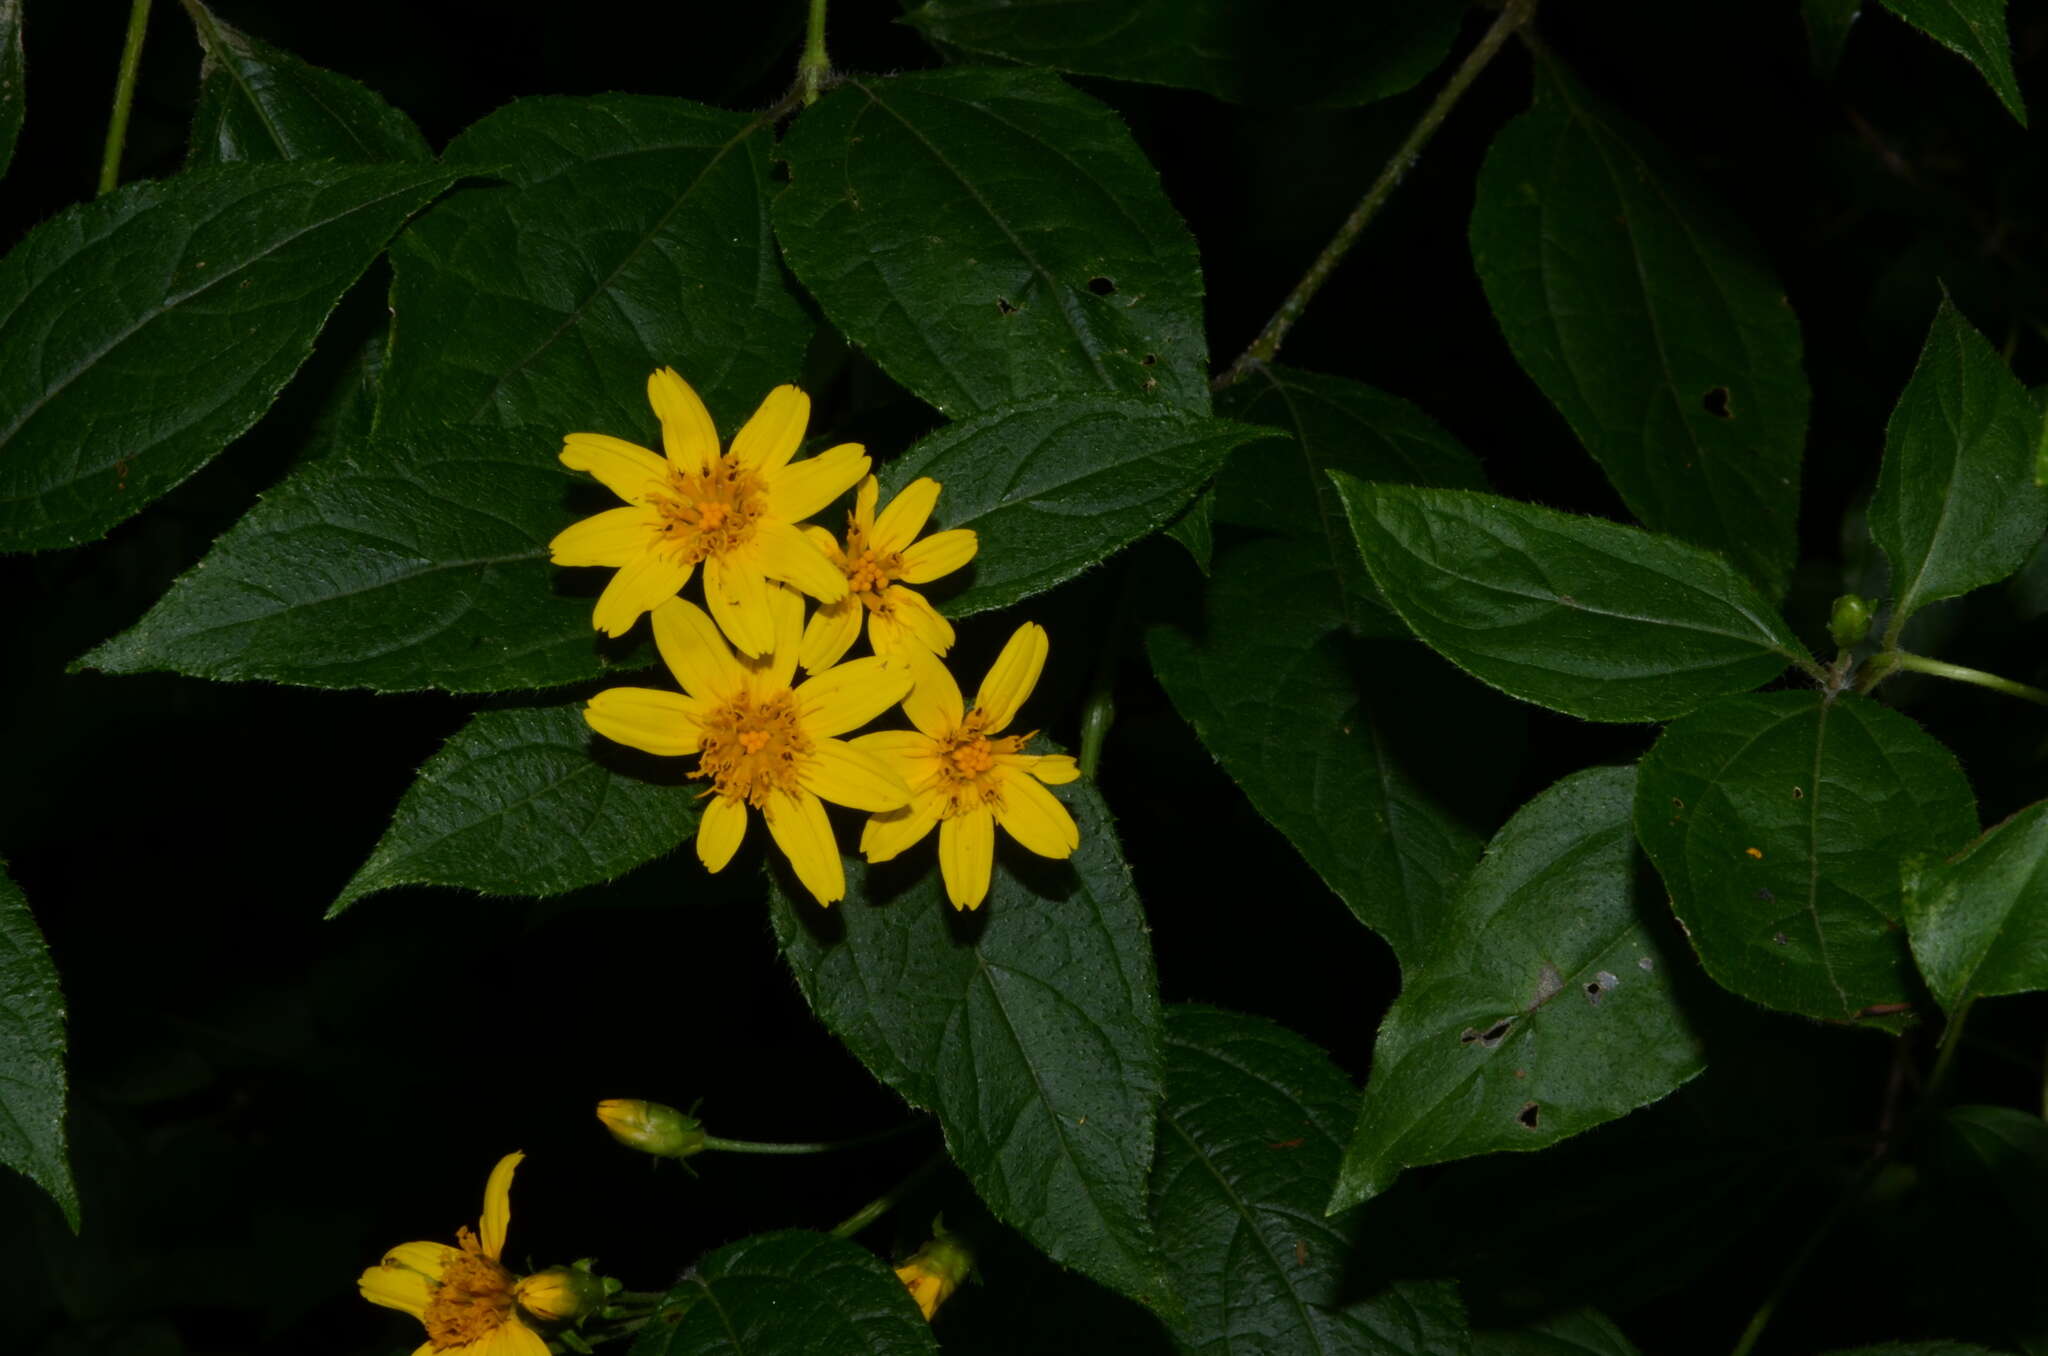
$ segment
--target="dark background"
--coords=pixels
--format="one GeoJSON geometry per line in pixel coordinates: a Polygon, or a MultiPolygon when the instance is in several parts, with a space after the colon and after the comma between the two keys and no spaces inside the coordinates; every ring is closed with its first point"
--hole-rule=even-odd
{"type": "MultiPolygon", "coordinates": [[[[925,1157],[934,1136],[832,1159],[704,1159],[698,1180],[613,1147],[589,1113],[601,1095],[699,1098],[716,1133],[774,1140],[856,1135],[907,1115],[810,1017],[773,950],[752,857],[708,881],[686,849],[607,888],[539,904],[417,889],[371,898],[332,924],[320,915],[372,846],[414,770],[477,702],[63,672],[69,660],[132,622],[289,465],[328,384],[381,316],[383,277],[372,273],[272,416],[184,487],[91,547],[0,562],[8,619],[0,701],[0,846],[47,934],[72,1017],[72,1145],[86,1222],[79,1239],[25,1182],[0,1173],[0,1348],[25,1354],[410,1351],[418,1328],[356,1299],[352,1278],[390,1245],[473,1222],[490,1163],[523,1147],[509,1260],[545,1264],[591,1253],[634,1288],[657,1289],[707,1248],[773,1226],[829,1227],[925,1157]]],[[[1877,587],[1841,543],[1943,284],[2030,385],[2048,378],[2041,265],[2048,184],[2040,151],[1966,64],[1870,6],[1833,81],[1817,79],[1790,0],[1548,0],[1539,30],[1594,88],[1654,131],[1759,234],[1801,318],[1814,397],[1795,622],[1818,647],[1828,600],[1846,586],[1877,587]]],[[[1607,1306],[1647,1352],[1723,1352],[1870,1150],[1900,1066],[1889,1040],[1741,1010],[1724,1023],[1711,1073],[1668,1102],[1554,1151],[1420,1171],[1378,1204],[1387,1253],[1408,1271],[1457,1273],[1476,1312],[1499,1321],[1577,1301],[1607,1306]]],[[[1165,997],[1267,1014],[1319,1042],[1360,1079],[1396,974],[1390,957],[1258,818],[1171,711],[1134,649],[1124,656],[1102,779],[1151,919],[1165,997]]],[[[1418,402],[1477,452],[1502,493],[1621,518],[1619,503],[1500,341],[1463,244],[1475,170],[1492,134],[1527,101],[1527,57],[1510,49],[1481,79],[1286,345],[1290,364],[1361,379],[1418,402]]],[[[338,6],[219,0],[220,17],[312,62],[360,78],[416,118],[434,145],[512,97],[620,89],[760,108],[787,88],[802,22],[800,3],[465,3],[365,0],[338,6]]],[[[1438,81],[1369,109],[1244,111],[1193,93],[1078,80],[1126,116],[1202,246],[1216,364],[1248,342],[1428,100],[1438,81]]],[[[2038,1330],[2040,1229],[1933,1147],[1915,1146],[1831,1241],[1775,1320],[1764,1353],[1946,1334],[2006,1345],[2038,1330]]],[[[1405,644],[1363,654],[1416,750],[1415,773],[1485,831],[1566,771],[1639,755],[1655,733],[1508,708],[1405,644]]],[[[107,0],[27,0],[28,122],[0,198],[0,246],[92,189],[127,6],[107,0]]],[[[982,1285],[953,1302],[939,1331],[951,1350],[1147,1350],[1143,1316],[988,1232],[982,1285]]],[[[1163,539],[1032,604],[1055,645],[1034,709],[1052,737],[1071,743],[1108,608],[1126,588],[1167,612],[1198,596],[1199,576],[1163,539]]],[[[1899,682],[1884,690],[1960,753],[1990,823],[2048,793],[2048,715],[1976,690],[1899,682]]],[[[2048,566],[1930,614],[1924,648],[2041,684],[2048,566]]],[[[199,50],[178,4],[155,7],[124,177],[176,172],[196,91],[199,50]]],[[[1968,1098],[2039,1108],[2044,1005],[2004,999],[1981,1010],[1958,1070],[1968,1098]]],[[[838,0],[830,48],[840,66],[890,71],[940,60],[887,4],[838,0]]],[[[820,416],[914,437],[933,418],[866,367],[820,391],[820,416]]],[[[2018,0],[2010,16],[2021,83],[2047,109],[2048,11],[2018,0]]],[[[972,1221],[960,1183],[942,1179],[865,1242],[907,1251],[936,1207],[972,1221]]],[[[1013,620],[965,624],[960,671],[977,672],[1013,620]]]]}

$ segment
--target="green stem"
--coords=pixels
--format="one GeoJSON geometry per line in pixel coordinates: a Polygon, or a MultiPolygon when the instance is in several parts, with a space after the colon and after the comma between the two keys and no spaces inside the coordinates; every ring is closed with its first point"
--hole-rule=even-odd
{"type": "Polygon", "coordinates": [[[1901,651],[1893,653],[1891,667],[1922,673],[1979,686],[2040,705],[2048,706],[2048,692],[2043,690],[1989,673],[1901,651]]]}
{"type": "Polygon", "coordinates": [[[1731,1352],[1731,1356],[1749,1356],[1775,1312],[1821,1246],[1860,1200],[1875,1177],[1884,1159],[1874,1158],[1864,1165],[1836,1206],[1808,1238],[1791,1260],[1774,1288],[1754,1313],[1731,1352]]]}
{"type": "Polygon", "coordinates": [[[119,182],[120,165],[152,0],[131,0],[131,9],[100,170],[98,193],[104,195],[114,190],[119,182]]]}
{"type": "Polygon", "coordinates": [[[804,105],[808,106],[815,103],[830,73],[830,65],[825,42],[826,13],[828,0],[810,0],[805,44],[798,63],[799,80],[804,105]]]}
{"type": "Polygon", "coordinates": [[[703,1141],[703,1149],[708,1150],[757,1155],[792,1156],[812,1155],[859,1148],[892,1140],[922,1128],[928,1122],[919,1119],[882,1131],[846,1140],[823,1142],[763,1142],[729,1139],[707,1135],[703,1141]]]}
{"type": "Polygon", "coordinates": [[[1236,383],[1256,367],[1272,362],[1289,330],[1411,168],[1458,101],[1509,38],[1530,20],[1538,0],[1507,0],[1498,17],[1427,108],[1349,216],[1254,341],[1212,385],[1219,390],[1236,383]]]}
{"type": "Polygon", "coordinates": [[[832,1236],[843,1239],[851,1238],[887,1213],[898,1204],[946,1159],[941,1153],[932,1157],[913,1171],[888,1192],[869,1202],[830,1230],[832,1236]]]}
{"type": "Polygon", "coordinates": [[[1957,1049],[1968,1015],[1975,1000],[1973,995],[1962,1002],[1948,1019],[1938,1046],[1934,1064],[1923,1099],[1930,1101],[1944,1082],[1957,1049]]]}

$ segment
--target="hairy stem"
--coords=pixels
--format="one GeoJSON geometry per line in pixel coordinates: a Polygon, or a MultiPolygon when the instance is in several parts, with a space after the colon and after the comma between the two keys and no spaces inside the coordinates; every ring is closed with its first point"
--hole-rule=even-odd
{"type": "Polygon", "coordinates": [[[1994,674],[1901,651],[1895,651],[1885,671],[1895,668],[1922,673],[1979,686],[2040,705],[2048,706],[2048,692],[1994,674]]]}
{"type": "Polygon", "coordinates": [[[928,1122],[923,1119],[917,1119],[889,1129],[845,1140],[822,1142],[765,1142],[729,1139],[707,1135],[702,1143],[705,1150],[769,1156],[802,1156],[848,1150],[885,1142],[906,1135],[924,1127],[928,1122]]]}
{"type": "Polygon", "coordinates": [[[1942,1085],[1948,1073],[1961,1038],[1974,998],[1966,998],[1949,1017],[1938,1045],[1934,1066],[1929,1076],[1926,1097],[1930,1100],[1942,1085]]]}
{"type": "Polygon", "coordinates": [[[815,103],[830,73],[830,64],[825,42],[827,0],[809,0],[809,8],[805,44],[798,63],[799,82],[805,107],[815,103]]]}
{"type": "Polygon", "coordinates": [[[1252,369],[1274,361],[1285,336],[1411,168],[1457,102],[1509,38],[1530,20],[1538,0],[1507,0],[1499,16],[1445,84],[1339,229],[1253,342],[1212,385],[1219,390],[1238,382],[1252,369]]]}
{"type": "Polygon", "coordinates": [[[102,159],[98,184],[98,195],[104,195],[119,186],[120,166],[152,0],[131,0],[131,9],[102,159]]]}
{"type": "Polygon", "coordinates": [[[944,1154],[937,1154],[915,1169],[889,1191],[869,1202],[830,1230],[832,1236],[843,1239],[852,1237],[886,1214],[898,1204],[942,1163],[946,1161],[944,1154]]]}

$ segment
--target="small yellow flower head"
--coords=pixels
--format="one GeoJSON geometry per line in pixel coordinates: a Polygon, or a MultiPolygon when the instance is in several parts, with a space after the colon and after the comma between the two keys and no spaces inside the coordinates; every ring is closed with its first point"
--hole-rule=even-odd
{"type": "Polygon", "coordinates": [[[543,1324],[577,1324],[599,1312],[606,1302],[605,1282],[580,1264],[575,1267],[553,1267],[520,1280],[515,1288],[515,1301],[524,1314],[543,1324]]]}
{"type": "Polygon", "coordinates": [[[793,461],[807,427],[810,399],[794,385],[775,388],[722,454],[715,426],[699,397],[674,371],[663,368],[648,380],[649,399],[662,424],[666,457],[603,433],[569,433],[559,457],[566,466],[593,474],[627,504],[574,524],[550,542],[551,559],[558,565],[611,567],[617,571],[596,603],[593,625],[612,637],[624,634],[642,614],[678,593],[701,561],[708,610],[734,646],[747,655],[763,655],[775,641],[769,581],[781,581],[827,604],[847,595],[847,577],[797,527],[865,476],[871,462],[859,445],[844,444],[802,461],[793,461]]]}
{"type": "Polygon", "coordinates": [[[917,541],[942,487],[929,477],[912,480],[877,516],[878,483],[872,475],[859,484],[843,545],[822,527],[805,528],[806,534],[846,577],[849,591],[840,601],[820,604],[804,632],[801,663],[808,672],[827,668],[840,659],[858,638],[865,617],[870,645],[879,656],[914,644],[936,655],[945,655],[954,641],[953,627],[918,593],[902,585],[929,583],[966,565],[976,554],[979,539],[971,529],[952,529],[917,541]]]}
{"type": "Polygon", "coordinates": [[[757,658],[736,656],[706,613],[686,601],[671,599],[653,609],[653,627],[658,649],[685,694],[642,688],[614,688],[593,696],[584,713],[591,728],[610,739],[658,755],[700,755],[693,776],[712,782],[696,836],[697,852],[707,870],[718,872],[730,861],[744,837],[750,806],[760,812],[777,846],[821,905],[839,900],[846,892],[840,855],[823,801],[873,812],[907,804],[911,791],[891,764],[836,737],[865,724],[904,698],[912,684],[911,667],[902,657],[870,657],[839,664],[792,687],[802,630],[802,601],[793,591],[775,585],[767,595],[774,639],[757,658]]]}
{"type": "Polygon", "coordinates": [[[948,1233],[935,1221],[935,1236],[902,1265],[894,1269],[929,1323],[940,1305],[954,1293],[972,1270],[973,1253],[954,1235],[948,1233]]]}
{"type": "Polygon", "coordinates": [[[632,1099],[605,1099],[597,1105],[596,1114],[617,1141],[629,1147],[654,1156],[684,1159],[703,1150],[706,1136],[701,1123],[686,1113],[665,1104],[632,1099]]]}
{"type": "Polygon", "coordinates": [[[992,875],[994,828],[998,823],[1028,851],[1063,860],[1079,846],[1079,830],[1066,808],[1041,785],[1070,783],[1080,775],[1073,758],[1065,755],[1031,755],[1021,752],[1032,734],[1002,736],[1039,679],[1050,645],[1044,629],[1028,622],[1016,631],[982,682],[972,709],[965,708],[958,685],[939,659],[908,650],[916,684],[903,705],[916,730],[875,732],[852,741],[853,746],[889,764],[911,788],[911,801],[904,809],[875,813],[865,825],[860,848],[869,862],[889,861],[938,827],[940,870],[955,908],[976,909],[986,896],[992,875]]]}
{"type": "Polygon", "coordinates": [[[359,1290],[370,1302],[411,1314],[421,1320],[429,1339],[415,1356],[457,1350],[464,1356],[549,1356],[546,1342],[520,1319],[521,1281],[500,1262],[509,1224],[509,1184],[523,1154],[513,1152],[500,1160],[488,1178],[479,1230],[459,1229],[457,1246],[433,1242],[402,1243],[359,1277],[359,1290]]]}

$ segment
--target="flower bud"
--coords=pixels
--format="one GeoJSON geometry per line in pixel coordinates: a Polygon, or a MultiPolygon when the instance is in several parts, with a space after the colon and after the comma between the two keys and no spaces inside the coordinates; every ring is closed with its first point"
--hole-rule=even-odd
{"type": "Polygon", "coordinates": [[[935,1220],[934,1237],[895,1270],[928,1322],[943,1302],[953,1294],[972,1269],[973,1257],[971,1250],[956,1236],[950,1234],[935,1220]]]}
{"type": "Polygon", "coordinates": [[[577,1323],[599,1312],[606,1302],[606,1287],[603,1280],[581,1263],[573,1267],[554,1267],[521,1279],[515,1287],[514,1298],[525,1314],[543,1323],[577,1323]]]}
{"type": "Polygon", "coordinates": [[[1867,636],[1871,622],[1871,609],[1866,600],[1855,594],[1845,594],[1835,600],[1830,617],[1830,634],[1838,646],[1846,649],[1859,644],[1867,636]]]}
{"type": "Polygon", "coordinates": [[[707,1138],[702,1125],[694,1117],[665,1104],[634,1099],[606,1099],[597,1105],[596,1114],[617,1141],[629,1147],[654,1156],[685,1159],[703,1150],[707,1138]]]}

